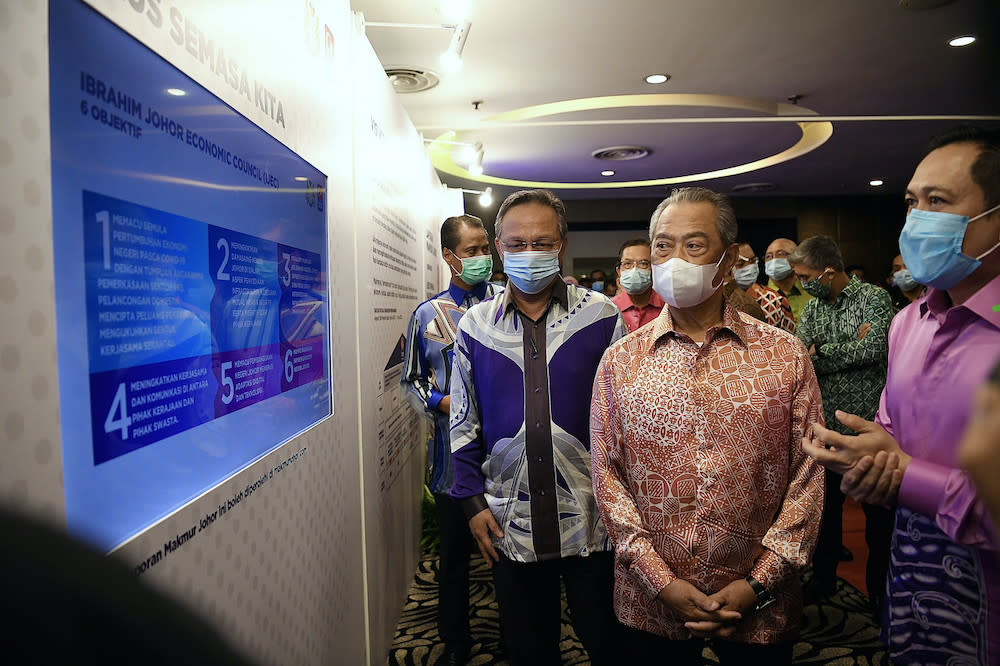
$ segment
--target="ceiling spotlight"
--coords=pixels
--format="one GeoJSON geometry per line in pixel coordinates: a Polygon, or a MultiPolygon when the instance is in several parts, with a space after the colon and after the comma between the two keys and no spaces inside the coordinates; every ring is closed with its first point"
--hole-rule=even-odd
{"type": "Polygon", "coordinates": [[[611,170],[605,170],[601,172],[601,175],[607,177],[613,176],[615,175],[615,171],[611,170]]]}
{"type": "Polygon", "coordinates": [[[184,90],[176,88],[169,88],[165,90],[169,94],[175,96],[183,96],[187,94],[184,90]]]}
{"type": "Polygon", "coordinates": [[[971,44],[975,42],[976,38],[973,36],[962,36],[951,39],[948,43],[951,47],[963,47],[971,44]]]}
{"type": "Polygon", "coordinates": [[[481,194],[479,199],[479,203],[482,207],[486,207],[490,206],[493,202],[492,189],[491,187],[487,187],[481,194]]]}
{"type": "Polygon", "coordinates": [[[447,50],[442,54],[440,60],[443,69],[448,72],[453,73],[459,70],[462,64],[462,55],[471,25],[467,20],[461,24],[455,27],[452,37],[447,50]]]}
{"type": "Polygon", "coordinates": [[[884,185],[884,181],[880,179],[874,179],[869,182],[869,186],[877,187],[884,185]]]}
{"type": "Polygon", "coordinates": [[[308,178],[303,176],[296,176],[295,175],[294,180],[300,182],[304,182],[308,181],[308,178]]]}
{"type": "Polygon", "coordinates": [[[471,144],[463,144],[458,150],[457,161],[471,165],[476,158],[478,146],[471,144]]]}
{"type": "Polygon", "coordinates": [[[651,84],[660,84],[664,83],[670,79],[670,75],[664,74],[652,74],[645,77],[646,83],[651,84]]]}

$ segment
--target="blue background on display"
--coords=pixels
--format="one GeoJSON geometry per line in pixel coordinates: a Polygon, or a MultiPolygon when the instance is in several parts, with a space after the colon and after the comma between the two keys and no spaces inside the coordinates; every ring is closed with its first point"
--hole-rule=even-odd
{"type": "Polygon", "coordinates": [[[81,2],[50,3],[50,93],[53,218],[61,423],[67,523],[70,531],[109,551],[331,413],[327,318],[325,175],[157,55],[81,2]],[[295,256],[300,279],[312,282],[292,299],[282,287],[279,260],[279,252],[295,256]],[[184,90],[184,97],[167,94],[169,88],[184,90]],[[286,340],[282,328],[293,330],[295,339],[286,340]]]}

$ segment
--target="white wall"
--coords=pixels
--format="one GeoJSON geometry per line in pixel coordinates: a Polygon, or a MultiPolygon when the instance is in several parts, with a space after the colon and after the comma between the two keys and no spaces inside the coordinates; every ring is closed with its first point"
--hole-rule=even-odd
{"type": "MultiPolygon", "coordinates": [[[[412,308],[442,281],[436,234],[443,215],[461,213],[461,199],[442,189],[417,137],[363,37],[356,34],[347,0],[212,0],[88,0],[92,6],[328,175],[328,231],[331,303],[330,332],[334,414],[127,542],[116,554],[130,564],[141,562],[173,535],[303,448],[305,455],[142,576],[200,613],[248,655],[267,664],[383,664],[416,562],[425,425],[410,414],[391,414],[396,386],[385,386],[386,366],[412,308]],[[235,90],[169,36],[170,20],[180,18],[223,46],[284,102],[284,127],[235,90]],[[375,281],[388,275],[372,264],[376,211],[412,233],[414,240],[391,243],[413,262],[393,296],[375,296],[375,281]],[[396,465],[389,470],[380,461],[379,433],[397,415],[396,465]],[[399,316],[375,321],[374,308],[395,309],[399,316]],[[373,135],[373,119],[383,133],[373,135]]],[[[4,59],[0,60],[0,95],[7,101],[0,125],[0,296],[4,314],[0,332],[0,376],[4,398],[0,413],[0,501],[64,526],[59,393],[81,387],[59,386],[56,347],[48,103],[47,2],[0,7],[4,59]]]]}

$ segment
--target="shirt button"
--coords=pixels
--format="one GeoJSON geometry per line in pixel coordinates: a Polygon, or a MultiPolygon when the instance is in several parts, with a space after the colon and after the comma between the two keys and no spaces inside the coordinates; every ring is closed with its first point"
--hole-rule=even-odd
{"type": "Polygon", "coordinates": [[[541,463],[545,461],[544,460],[542,456],[538,456],[537,458],[537,462],[541,463]]]}
{"type": "Polygon", "coordinates": [[[540,496],[545,496],[546,492],[545,490],[540,490],[539,493],[540,496]]]}
{"type": "Polygon", "coordinates": [[[536,422],[536,428],[541,428],[541,426],[540,422],[536,422]]]}
{"type": "Polygon", "coordinates": [[[540,387],[536,387],[534,390],[535,393],[540,393],[540,387]]]}

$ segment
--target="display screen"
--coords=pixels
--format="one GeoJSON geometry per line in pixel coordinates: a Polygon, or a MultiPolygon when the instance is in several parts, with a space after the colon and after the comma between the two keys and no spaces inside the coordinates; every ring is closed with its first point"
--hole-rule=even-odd
{"type": "Polygon", "coordinates": [[[53,215],[61,421],[67,523],[71,531],[105,549],[113,548],[331,413],[327,280],[326,176],[243,116],[86,5],[50,2],[50,73],[53,215]]]}

